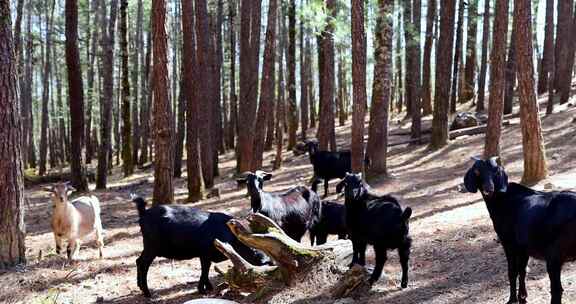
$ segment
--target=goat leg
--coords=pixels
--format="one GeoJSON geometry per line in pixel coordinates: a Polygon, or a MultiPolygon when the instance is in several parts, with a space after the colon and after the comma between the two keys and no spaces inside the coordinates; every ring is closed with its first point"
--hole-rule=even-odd
{"type": "Polygon", "coordinates": [[[515,253],[513,253],[511,249],[505,247],[505,251],[508,267],[508,274],[510,291],[510,295],[508,303],[509,304],[518,302],[517,291],[517,281],[518,273],[515,253]]]}
{"type": "Polygon", "coordinates": [[[410,252],[410,243],[404,245],[404,247],[399,248],[398,251],[402,270],[401,287],[402,288],[406,288],[408,285],[409,260],[410,252]]]}
{"type": "Polygon", "coordinates": [[[205,294],[208,292],[213,290],[213,288],[209,280],[209,272],[211,264],[211,261],[207,258],[202,258],[200,259],[201,263],[201,276],[198,285],[198,292],[201,294],[205,294]]]}
{"type": "Polygon", "coordinates": [[[561,304],[563,289],[561,283],[561,273],[562,263],[556,259],[552,259],[548,258],[546,262],[547,266],[547,271],[549,276],[551,288],[551,304],[561,304]]]}
{"type": "Polygon", "coordinates": [[[374,284],[380,277],[385,263],[387,259],[387,253],[386,248],[380,248],[382,247],[378,248],[374,248],[376,257],[376,262],[375,267],[371,276],[369,280],[370,285],[374,284]]]}
{"type": "Polygon", "coordinates": [[[62,250],[62,238],[56,234],[54,234],[55,242],[55,243],[56,248],[55,249],[57,254],[60,254],[62,250]]]}
{"type": "Polygon", "coordinates": [[[525,280],[526,276],[526,269],[528,262],[529,258],[528,254],[522,254],[517,258],[519,277],[519,286],[518,297],[519,303],[525,304],[526,303],[527,295],[526,284],[525,280]]]}

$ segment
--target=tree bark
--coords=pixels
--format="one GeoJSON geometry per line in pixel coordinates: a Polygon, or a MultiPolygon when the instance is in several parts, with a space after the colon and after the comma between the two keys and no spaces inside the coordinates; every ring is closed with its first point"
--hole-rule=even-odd
{"type": "Polygon", "coordinates": [[[450,113],[454,114],[456,111],[457,100],[459,89],[459,74],[461,61],[463,38],[463,29],[464,9],[465,5],[464,0],[460,0],[458,6],[458,19],[456,31],[456,43],[455,48],[453,65],[452,84],[452,88],[450,102],[450,113]]]}
{"type": "Polygon", "coordinates": [[[573,38],[572,34],[573,18],[573,0],[557,1],[558,12],[557,31],[556,36],[555,71],[556,73],[555,78],[556,88],[560,96],[560,104],[566,103],[569,98],[571,86],[572,70],[572,66],[568,64],[570,61],[570,56],[575,55],[571,51],[571,46],[573,38]]]}
{"type": "Polygon", "coordinates": [[[518,61],[518,72],[521,119],[524,165],[524,171],[522,179],[522,183],[531,185],[547,177],[548,173],[547,168],[538,104],[535,93],[535,88],[533,58],[532,35],[531,1],[524,1],[516,0],[514,3],[514,26],[516,33],[515,45],[518,61]]]}
{"type": "Polygon", "coordinates": [[[169,86],[167,66],[167,42],[165,30],[166,9],[164,0],[152,0],[152,8],[151,21],[153,48],[153,66],[152,73],[153,85],[152,89],[154,98],[153,109],[154,151],[155,149],[154,168],[154,183],[153,200],[155,204],[168,204],[172,203],[174,199],[173,176],[173,154],[172,113],[169,95],[169,86]]]}
{"type": "Polygon", "coordinates": [[[277,91],[276,114],[276,123],[275,127],[276,139],[276,153],[274,161],[273,168],[275,170],[279,169],[282,165],[283,139],[284,127],[285,107],[284,103],[285,99],[284,66],[283,62],[284,58],[285,42],[286,38],[285,27],[284,9],[283,8],[278,17],[279,29],[278,66],[278,80],[277,91]]]}
{"type": "Polygon", "coordinates": [[[481,66],[480,73],[478,79],[478,96],[476,104],[476,112],[483,112],[485,109],[485,89],[486,77],[488,65],[487,58],[488,60],[488,47],[490,36],[490,0],[485,0],[483,23],[482,49],[481,62],[481,66]]]}
{"type": "Polygon", "coordinates": [[[237,126],[238,112],[237,103],[238,97],[236,91],[236,16],[237,0],[231,0],[228,2],[229,8],[229,24],[230,46],[230,92],[229,96],[230,104],[230,114],[228,137],[228,148],[235,148],[235,140],[237,133],[237,126]]]}
{"type": "Polygon", "coordinates": [[[432,70],[431,61],[432,49],[434,37],[434,27],[436,16],[437,5],[436,0],[428,0],[428,7],[426,29],[426,35],[424,48],[423,61],[422,101],[423,115],[428,115],[432,113],[432,103],[431,80],[431,68],[432,70]]]}
{"type": "Polygon", "coordinates": [[[476,48],[477,26],[478,4],[478,0],[470,0],[468,3],[468,29],[467,38],[465,72],[465,83],[462,89],[463,93],[460,102],[465,102],[473,99],[475,87],[476,65],[476,48]]]}
{"type": "Polygon", "coordinates": [[[0,187],[3,191],[0,191],[0,229],[0,269],[6,269],[22,263],[26,263],[25,250],[24,196],[22,152],[21,147],[21,125],[18,101],[17,62],[14,55],[10,7],[8,0],[0,0],[0,15],[4,16],[0,20],[0,68],[0,173],[0,187]]]}
{"type": "Polygon", "coordinates": [[[84,102],[82,78],[77,40],[78,40],[78,9],[76,0],[66,0],[65,5],[66,23],[65,21],[66,42],[65,46],[66,52],[66,60],[68,80],[68,93],[70,110],[71,132],[71,158],[72,186],[81,192],[87,191],[88,187],[85,175],[85,169],[82,154],[82,150],[84,146],[84,102]]]}
{"type": "Polygon", "coordinates": [[[296,5],[295,0],[289,0],[288,7],[288,49],[287,60],[288,64],[287,68],[288,72],[287,84],[288,88],[288,98],[287,102],[288,106],[288,144],[287,149],[291,150],[296,144],[298,124],[298,110],[296,96],[296,5]]]}
{"type": "Polygon", "coordinates": [[[142,61],[143,71],[142,75],[143,79],[142,84],[142,94],[141,101],[142,109],[140,113],[140,118],[142,131],[141,142],[141,151],[139,164],[143,165],[147,163],[149,159],[150,133],[150,112],[152,97],[151,91],[152,81],[152,73],[150,73],[151,60],[152,44],[151,42],[152,36],[149,31],[147,38],[146,49],[146,55],[142,57],[142,61]]]}
{"type": "Polygon", "coordinates": [[[512,113],[513,109],[514,94],[514,90],[516,82],[516,69],[517,71],[516,62],[516,54],[514,44],[516,33],[516,31],[513,27],[510,39],[510,46],[508,50],[508,56],[506,64],[505,77],[504,105],[504,114],[508,114],[512,113]]]}
{"type": "Polygon", "coordinates": [[[393,0],[379,0],[378,4],[375,34],[374,59],[375,57],[372,103],[370,111],[369,136],[367,146],[367,154],[370,160],[370,165],[367,174],[368,178],[378,176],[387,175],[387,156],[388,134],[389,112],[391,100],[391,85],[393,80],[392,67],[392,54],[393,24],[392,19],[387,17],[393,12],[393,0]]]}
{"type": "Polygon", "coordinates": [[[336,19],[336,4],[335,0],[325,0],[328,18],[326,20],[326,24],[319,38],[319,69],[320,95],[319,124],[317,132],[317,136],[320,150],[329,150],[329,144],[332,151],[337,149],[332,143],[331,137],[333,137],[334,131],[334,94],[335,82],[334,49],[334,26],[332,19],[336,19]]]}
{"type": "MultiPolygon", "coordinates": [[[[306,141],[309,122],[309,96],[308,92],[309,88],[309,81],[307,78],[306,54],[307,50],[307,46],[305,43],[305,38],[306,34],[304,22],[303,18],[301,18],[300,23],[300,66],[300,112],[301,134],[301,139],[306,141]]],[[[304,7],[304,0],[301,0],[300,3],[301,7],[304,7]]]]}
{"type": "Polygon", "coordinates": [[[100,147],[98,155],[98,162],[96,186],[97,189],[105,189],[107,185],[108,169],[112,160],[109,156],[109,152],[112,144],[112,110],[114,90],[113,75],[114,49],[116,18],[117,0],[110,1],[110,12],[108,16],[108,26],[106,31],[106,7],[103,5],[101,19],[101,46],[102,52],[101,56],[103,77],[102,80],[103,92],[100,99],[100,147]]]}
{"type": "Polygon", "coordinates": [[[44,57],[43,85],[42,96],[42,100],[40,140],[40,144],[39,175],[43,175],[46,174],[47,168],[48,138],[50,129],[49,114],[50,84],[51,62],[51,50],[52,40],[51,36],[52,30],[52,23],[55,5],[55,0],[48,2],[49,0],[45,4],[51,3],[46,12],[46,31],[44,57]]]}
{"type": "Polygon", "coordinates": [[[430,147],[436,149],[443,147],[448,143],[448,127],[450,92],[450,82],[452,78],[452,66],[455,13],[456,0],[446,0],[441,3],[440,34],[438,47],[436,55],[436,83],[433,121],[432,126],[432,137],[430,147]]]}
{"type": "Polygon", "coordinates": [[[267,23],[266,35],[260,91],[260,99],[256,122],[253,157],[251,168],[252,172],[262,168],[262,163],[266,132],[270,112],[271,102],[274,97],[275,71],[275,50],[277,11],[277,0],[270,0],[267,23]]]}
{"type": "MultiPolygon", "coordinates": [[[[241,25],[240,48],[240,100],[238,117],[238,121],[251,122],[256,115],[256,103],[258,94],[257,90],[258,84],[260,38],[261,0],[241,0],[241,25]]],[[[247,123],[238,129],[238,149],[239,157],[237,165],[237,172],[244,172],[250,170],[252,159],[255,125],[252,123],[247,123]]]]}
{"type": "Polygon", "coordinates": [[[366,35],[364,27],[364,0],[352,0],[351,12],[352,44],[352,68],[353,90],[353,112],[352,131],[351,148],[352,160],[352,171],[358,173],[363,172],[364,156],[364,132],[365,108],[367,103],[366,88],[366,35]]]}
{"type": "Polygon", "coordinates": [[[504,87],[505,83],[504,72],[506,49],[506,40],[508,28],[508,0],[496,0],[492,42],[492,48],[490,62],[491,64],[489,90],[489,110],[488,128],[485,139],[484,157],[487,158],[500,155],[500,139],[502,124],[502,120],[504,101],[504,87]]]}
{"type": "Polygon", "coordinates": [[[133,69],[132,70],[132,85],[134,93],[133,92],[132,117],[132,154],[133,162],[137,163],[139,159],[138,154],[141,140],[140,135],[141,134],[140,129],[141,125],[139,120],[141,111],[140,104],[143,94],[143,89],[142,89],[145,79],[141,78],[143,66],[141,64],[145,51],[144,47],[142,22],[143,24],[143,5],[142,0],[137,1],[136,31],[133,45],[134,47],[134,52],[132,60],[133,69]]]}
{"type": "Polygon", "coordinates": [[[123,171],[125,177],[132,175],[134,172],[134,168],[132,142],[132,131],[131,108],[129,75],[128,58],[128,20],[127,16],[128,0],[121,0],[120,7],[120,21],[119,28],[122,69],[121,73],[122,77],[121,93],[122,105],[121,109],[122,123],[122,149],[123,171]]]}
{"type": "Polygon", "coordinates": [[[554,4],[554,0],[546,0],[545,28],[544,47],[543,52],[540,71],[538,81],[538,93],[542,94],[548,90],[548,79],[551,72],[553,68],[554,46],[554,10],[555,6],[554,4]]]}
{"type": "Polygon", "coordinates": [[[411,114],[412,121],[411,130],[412,132],[411,137],[418,140],[421,136],[421,118],[422,114],[421,91],[421,54],[420,50],[421,28],[421,0],[413,0],[412,11],[412,20],[413,30],[411,37],[412,44],[410,46],[410,52],[412,56],[411,65],[412,65],[411,70],[412,77],[411,82],[412,87],[411,114]]]}

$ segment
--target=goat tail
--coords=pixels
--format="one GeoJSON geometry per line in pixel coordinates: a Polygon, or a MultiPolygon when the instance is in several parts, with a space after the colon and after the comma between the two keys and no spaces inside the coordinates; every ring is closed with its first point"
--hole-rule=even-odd
{"type": "Polygon", "coordinates": [[[402,214],[402,218],[406,223],[409,220],[412,214],[412,209],[410,207],[406,207],[402,214]]]}
{"type": "Polygon", "coordinates": [[[145,213],[146,209],[146,201],[141,197],[134,194],[131,194],[132,202],[134,202],[136,205],[137,210],[140,218],[142,218],[145,213]]]}

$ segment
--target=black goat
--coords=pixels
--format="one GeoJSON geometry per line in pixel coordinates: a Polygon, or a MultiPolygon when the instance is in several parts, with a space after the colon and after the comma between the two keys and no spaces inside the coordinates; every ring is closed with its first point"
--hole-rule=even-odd
{"type": "Polygon", "coordinates": [[[335,202],[327,201],[322,201],[322,208],[320,220],[317,224],[311,227],[309,231],[311,244],[313,247],[315,240],[317,245],[319,245],[326,243],[328,235],[338,235],[338,239],[346,239],[348,235],[348,230],[346,224],[346,214],[344,205],[335,202]]]}
{"type": "Polygon", "coordinates": [[[199,257],[201,264],[201,276],[198,285],[199,294],[213,289],[208,277],[211,262],[220,262],[226,259],[216,248],[213,244],[215,239],[228,243],[242,256],[248,261],[256,265],[263,265],[267,257],[241,243],[232,233],[226,224],[232,217],[222,213],[205,212],[199,209],[186,206],[172,205],[160,205],[146,209],[146,203],[141,197],[137,197],[132,200],[136,205],[138,212],[144,247],[140,256],[137,260],[137,280],[138,286],[147,298],[151,296],[147,283],[147,275],[149,267],[156,257],[163,257],[178,260],[185,260],[199,257]]]}
{"type": "Polygon", "coordinates": [[[238,183],[247,183],[248,192],[251,198],[251,208],[254,213],[258,212],[268,217],[278,224],[288,236],[299,242],[304,234],[319,221],[321,213],[321,203],[317,194],[306,187],[301,186],[297,186],[281,194],[270,193],[262,190],[263,182],[271,179],[272,174],[261,171],[256,171],[255,173],[249,172],[244,177],[237,180],[238,183]]]}
{"type": "Polygon", "coordinates": [[[473,158],[474,164],[467,172],[464,179],[465,186],[468,191],[474,193],[480,190],[484,199],[496,232],[504,249],[508,266],[508,274],[510,285],[510,294],[509,303],[526,303],[527,294],[525,282],[526,268],[529,257],[545,260],[551,284],[551,304],[560,304],[562,296],[561,271],[563,264],[568,261],[576,260],[576,192],[556,191],[547,192],[537,191],[516,183],[508,183],[508,177],[504,169],[497,162],[497,157],[484,160],[473,158]],[[517,294],[516,282],[519,277],[519,290],[517,294]]]}
{"type": "Polygon", "coordinates": [[[387,259],[387,249],[398,249],[402,271],[401,287],[406,289],[408,282],[408,264],[412,241],[409,235],[409,221],[412,211],[410,207],[402,209],[397,199],[393,196],[372,194],[362,180],[360,174],[348,174],[340,181],[336,189],[339,194],[344,187],[345,195],[346,220],[353,246],[353,256],[351,265],[356,264],[365,266],[365,253],[367,244],[373,245],[376,258],[376,264],[369,281],[372,284],[378,280],[381,275],[383,267],[387,259]]]}
{"type": "Polygon", "coordinates": [[[347,172],[351,172],[351,152],[348,150],[334,152],[330,151],[319,151],[318,143],[314,141],[308,141],[306,144],[308,151],[310,162],[313,166],[315,183],[318,178],[324,180],[324,197],[328,196],[328,184],[331,179],[342,178],[346,175],[347,172]]]}

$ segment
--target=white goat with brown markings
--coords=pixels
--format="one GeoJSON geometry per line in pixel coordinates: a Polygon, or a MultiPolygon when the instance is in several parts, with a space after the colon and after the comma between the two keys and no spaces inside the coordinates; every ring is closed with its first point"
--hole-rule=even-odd
{"type": "Polygon", "coordinates": [[[51,198],[54,204],[54,207],[51,224],[55,240],[57,254],[61,252],[63,239],[68,241],[67,250],[67,256],[69,260],[74,260],[80,248],[80,239],[95,231],[96,236],[96,240],[99,250],[99,257],[103,258],[103,230],[100,215],[100,201],[94,196],[84,196],[77,198],[70,202],[68,200],[68,192],[76,190],[65,182],[46,189],[45,190],[51,193],[51,198]]]}

